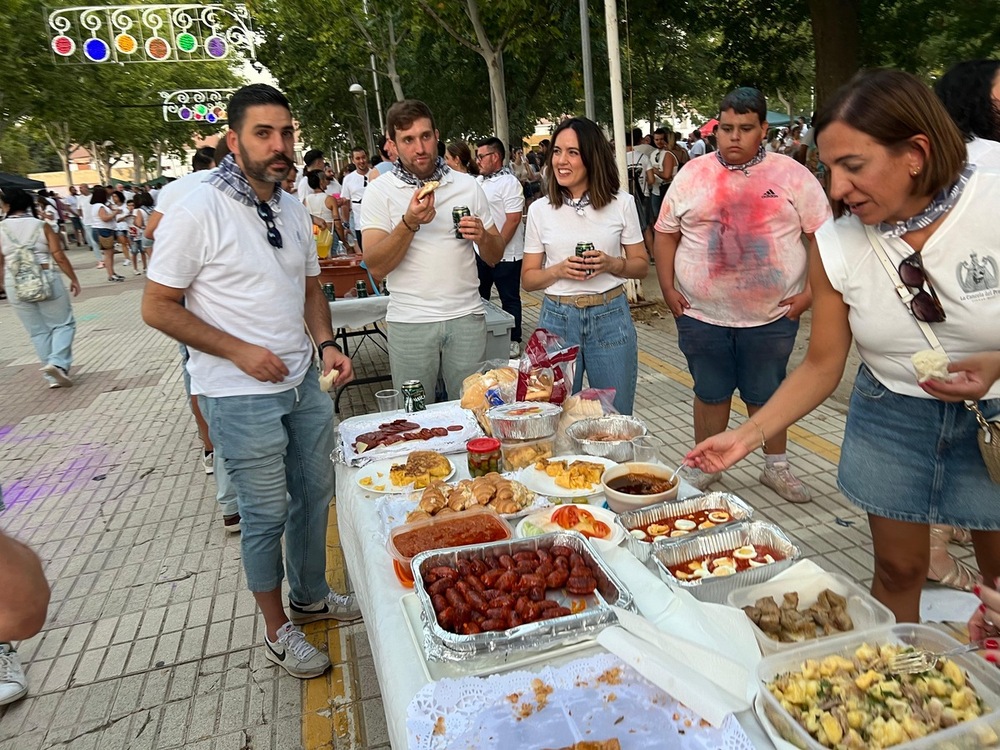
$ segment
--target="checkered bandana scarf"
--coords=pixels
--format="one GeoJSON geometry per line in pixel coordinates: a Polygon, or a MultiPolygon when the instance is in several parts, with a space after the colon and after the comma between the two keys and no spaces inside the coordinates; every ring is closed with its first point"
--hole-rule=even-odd
{"type": "Polygon", "coordinates": [[[443,176],[451,171],[442,157],[438,157],[436,161],[435,168],[432,174],[428,177],[424,179],[418,178],[403,166],[401,159],[396,162],[393,173],[396,177],[405,183],[417,187],[421,187],[426,181],[440,181],[443,176]]]}
{"type": "Polygon", "coordinates": [[[715,155],[721,165],[730,171],[742,171],[748,178],[750,168],[762,162],[766,156],[767,152],[762,144],[754,157],[744,164],[734,165],[727,162],[722,155],[721,151],[716,151],[715,155]]]}
{"type": "Polygon", "coordinates": [[[515,176],[512,170],[509,166],[505,166],[491,175],[483,175],[483,180],[490,180],[498,177],[504,175],[508,175],[515,176]]]}
{"type": "MultiPolygon", "coordinates": [[[[253,189],[240,168],[236,163],[233,155],[231,152],[223,159],[207,182],[228,196],[250,207],[256,207],[259,202],[253,189]]],[[[276,183],[272,196],[267,200],[275,214],[279,213],[280,196],[282,191],[280,185],[276,183]]]]}
{"type": "Polygon", "coordinates": [[[959,199],[965,187],[976,168],[974,164],[966,164],[956,181],[951,186],[942,189],[925,209],[916,215],[903,221],[891,223],[884,222],[878,223],[877,230],[885,237],[900,237],[908,233],[927,227],[952,209],[959,199]]]}

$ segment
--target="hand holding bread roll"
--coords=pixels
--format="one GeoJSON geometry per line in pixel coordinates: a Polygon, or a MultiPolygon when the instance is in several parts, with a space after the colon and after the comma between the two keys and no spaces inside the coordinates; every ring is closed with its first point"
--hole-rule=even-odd
{"type": "Polygon", "coordinates": [[[339,370],[335,369],[331,369],[326,375],[321,374],[319,380],[320,387],[322,392],[329,392],[333,387],[336,380],[339,375],[339,370]]]}
{"type": "Polygon", "coordinates": [[[930,380],[950,380],[950,374],[948,370],[949,361],[946,355],[933,349],[926,349],[912,355],[911,360],[916,372],[919,383],[924,383],[930,380]]]}
{"type": "Polygon", "coordinates": [[[440,181],[430,180],[424,183],[417,193],[417,199],[421,200],[435,191],[440,186],[440,181]]]}

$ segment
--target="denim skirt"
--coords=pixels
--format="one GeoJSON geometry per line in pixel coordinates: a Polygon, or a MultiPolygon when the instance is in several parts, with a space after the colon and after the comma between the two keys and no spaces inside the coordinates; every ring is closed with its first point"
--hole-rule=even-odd
{"type": "MultiPolygon", "coordinates": [[[[991,482],[978,446],[976,418],[962,403],[946,403],[933,398],[921,398],[897,394],[880,383],[865,364],[861,364],[851,397],[838,474],[838,487],[849,500],[870,514],[890,519],[918,523],[946,524],[976,530],[1000,530],[1000,485],[991,482]]],[[[987,418],[1000,413],[1000,399],[980,401],[979,406],[987,418]]]]}

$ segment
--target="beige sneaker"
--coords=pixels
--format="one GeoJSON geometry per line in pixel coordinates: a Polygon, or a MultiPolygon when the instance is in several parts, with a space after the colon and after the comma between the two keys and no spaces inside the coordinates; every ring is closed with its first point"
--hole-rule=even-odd
{"type": "Polygon", "coordinates": [[[807,486],[792,473],[788,462],[778,462],[771,466],[765,465],[759,479],[761,483],[773,490],[784,499],[793,503],[808,503],[811,499],[811,494],[807,486]]]}
{"type": "Polygon", "coordinates": [[[679,477],[698,490],[703,491],[721,478],[721,472],[710,473],[706,473],[698,468],[685,465],[681,467],[678,473],[679,477]]]}

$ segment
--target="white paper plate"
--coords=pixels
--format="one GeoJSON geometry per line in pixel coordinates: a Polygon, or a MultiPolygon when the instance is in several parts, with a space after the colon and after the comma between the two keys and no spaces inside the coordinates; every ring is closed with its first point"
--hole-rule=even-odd
{"type": "MultiPolygon", "coordinates": [[[[601,521],[608,525],[611,530],[608,537],[603,539],[591,537],[590,540],[598,549],[603,550],[618,546],[624,540],[624,530],[621,526],[614,523],[616,514],[610,510],[592,505],[574,504],[577,508],[591,513],[597,521],[601,521]]],[[[551,522],[551,516],[557,510],[569,504],[564,504],[531,514],[521,519],[515,530],[515,537],[524,539],[527,535],[524,531],[525,524],[532,523],[539,526],[543,524],[551,524],[551,529],[547,525],[542,527],[546,531],[564,531],[556,524],[551,522]]]]}
{"type": "MultiPolygon", "coordinates": [[[[519,481],[527,487],[537,493],[551,497],[568,498],[585,497],[602,494],[602,486],[599,479],[592,488],[573,490],[561,487],[556,484],[554,478],[548,475],[543,471],[535,469],[533,465],[521,470],[519,481]]],[[[602,465],[605,469],[617,466],[617,463],[605,458],[585,455],[556,456],[549,461],[565,461],[569,463],[579,460],[602,465]]]]}
{"type": "MultiPolygon", "coordinates": [[[[410,493],[415,489],[412,483],[398,486],[392,484],[390,477],[390,470],[392,466],[405,463],[405,458],[395,458],[393,459],[385,459],[371,463],[359,470],[356,480],[359,487],[366,492],[378,494],[399,494],[410,493]],[[370,485],[362,482],[367,478],[371,479],[370,485]]],[[[456,472],[454,463],[445,457],[449,464],[450,471],[442,480],[450,479],[456,472]]]]}

